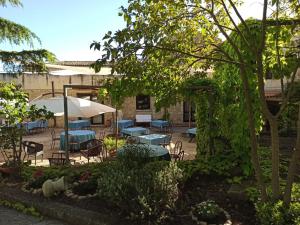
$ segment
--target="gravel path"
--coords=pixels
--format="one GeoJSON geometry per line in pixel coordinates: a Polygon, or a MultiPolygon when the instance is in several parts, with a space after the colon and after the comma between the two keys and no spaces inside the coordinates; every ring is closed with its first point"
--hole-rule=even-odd
{"type": "Polygon", "coordinates": [[[7,207],[0,206],[0,225],[67,225],[67,224],[60,222],[56,220],[45,219],[41,220],[39,219],[25,214],[12,209],[6,208],[7,207]]]}

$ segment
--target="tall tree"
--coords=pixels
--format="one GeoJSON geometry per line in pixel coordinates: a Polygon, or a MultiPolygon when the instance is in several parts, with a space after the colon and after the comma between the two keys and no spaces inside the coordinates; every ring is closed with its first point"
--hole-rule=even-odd
{"type": "MultiPolygon", "coordinates": [[[[127,8],[122,7],[120,15],[124,17],[127,24],[126,28],[115,33],[108,32],[104,39],[103,50],[105,54],[95,64],[95,69],[110,60],[114,69],[129,77],[138,77],[151,83],[154,88],[157,83],[173,82],[170,89],[175,88],[179,81],[185,77],[189,77],[195,70],[203,70],[217,63],[232,64],[239,72],[245,103],[250,134],[251,158],[263,201],[267,200],[266,188],[262,176],[258,155],[258,144],[255,127],[255,113],[253,103],[256,96],[252,94],[249,81],[250,76],[254,77],[255,84],[258,89],[260,106],[264,116],[271,126],[272,154],[272,199],[283,197],[279,187],[279,150],[278,119],[288,103],[291,91],[282,86],[283,102],[278,113],[274,116],[267,105],[264,87],[264,79],[269,72],[273,73],[278,79],[289,78],[293,84],[299,65],[299,45],[296,41],[299,36],[299,2],[295,0],[283,0],[263,1],[263,11],[261,19],[247,23],[237,8],[242,3],[237,0],[214,0],[208,1],[186,0],[163,0],[159,1],[145,0],[130,0],[127,8]],[[271,14],[267,13],[269,8],[273,10],[271,14]],[[222,44],[222,39],[226,41],[226,45],[222,44]]],[[[293,181],[295,164],[300,155],[300,135],[298,135],[297,145],[290,166],[284,198],[286,204],[290,203],[290,192],[293,181]]],[[[100,49],[100,43],[93,43],[91,47],[100,49]]],[[[157,94],[161,90],[156,89],[157,94]]]]}
{"type": "MultiPolygon", "coordinates": [[[[45,61],[54,61],[56,57],[52,53],[44,49],[34,50],[24,50],[19,52],[13,51],[6,51],[0,49],[0,60],[3,64],[4,70],[9,73],[13,73],[25,71],[37,72],[46,70],[45,61]]],[[[35,41],[40,43],[40,39],[32,32],[27,28],[23,26],[8,20],[4,18],[0,17],[0,43],[4,43],[7,42],[14,45],[29,44],[32,48],[35,41]]],[[[20,7],[22,5],[20,0],[0,0],[0,6],[5,7],[9,4],[15,7],[20,7]]]]}

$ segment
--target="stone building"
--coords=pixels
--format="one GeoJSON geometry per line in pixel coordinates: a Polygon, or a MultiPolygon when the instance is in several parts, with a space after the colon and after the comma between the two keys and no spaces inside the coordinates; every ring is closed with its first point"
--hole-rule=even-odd
{"type": "MultiPolygon", "coordinates": [[[[14,76],[3,73],[0,73],[0,80],[7,82],[14,82],[23,86],[24,91],[28,93],[30,100],[34,99],[43,94],[52,92],[52,90],[62,93],[64,84],[96,85],[100,83],[103,79],[114,76],[120,76],[116,74],[112,75],[109,67],[103,67],[99,73],[95,73],[89,66],[92,62],[88,61],[62,61],[54,65],[52,64],[48,64],[49,73],[45,74],[23,74],[19,76],[14,76]]],[[[137,115],[151,115],[152,119],[159,119],[163,117],[164,111],[156,112],[154,105],[154,98],[150,96],[140,95],[139,96],[126,98],[122,108],[122,117],[125,119],[135,119],[137,115]]],[[[189,124],[194,122],[194,115],[195,109],[186,102],[178,102],[175,106],[171,106],[168,110],[170,114],[170,119],[175,124],[188,126],[189,124]]],[[[281,100],[281,87],[280,80],[276,80],[271,77],[267,77],[265,81],[265,92],[268,103],[276,112],[281,100]]],[[[97,101],[97,90],[85,89],[73,89],[68,91],[68,95],[97,101]]],[[[105,114],[91,118],[91,123],[109,126],[111,124],[112,116],[111,114],[105,114]]],[[[63,126],[62,118],[58,118],[57,126],[63,126]]],[[[296,78],[296,80],[300,80],[300,70],[299,68],[296,78]]],[[[286,85],[289,81],[285,79],[283,83],[286,85]]],[[[106,102],[104,104],[110,104],[106,102]]]]}
{"type": "MultiPolygon", "coordinates": [[[[56,64],[48,64],[49,73],[45,74],[23,74],[19,76],[14,76],[3,73],[0,73],[0,80],[6,82],[14,82],[17,84],[21,85],[25,92],[29,93],[29,100],[32,100],[46,93],[50,93],[53,89],[57,93],[62,93],[64,84],[96,85],[100,83],[103,79],[114,76],[118,76],[117,74],[111,75],[111,71],[109,67],[103,67],[99,73],[95,73],[89,66],[92,62],[86,61],[64,61],[56,64]]],[[[163,117],[163,111],[156,112],[154,106],[154,98],[150,96],[140,95],[139,96],[126,98],[122,108],[122,117],[125,119],[135,119],[137,115],[151,115],[152,119],[159,119],[163,117]]],[[[191,117],[191,122],[194,122],[194,108],[189,106],[189,104],[185,102],[180,102],[169,108],[170,118],[174,124],[181,125],[189,125],[189,117],[191,117]]],[[[85,89],[72,89],[68,91],[68,95],[87,99],[97,101],[97,90],[85,89]]],[[[109,126],[111,122],[112,116],[110,113],[91,118],[91,123],[109,126]]],[[[58,118],[57,126],[63,126],[62,118],[58,118]]],[[[103,104],[110,104],[106,102],[103,104]]]]}

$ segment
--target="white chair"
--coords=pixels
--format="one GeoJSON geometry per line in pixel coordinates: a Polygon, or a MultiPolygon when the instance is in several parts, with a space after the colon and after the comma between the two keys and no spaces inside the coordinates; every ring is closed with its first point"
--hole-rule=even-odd
{"type": "Polygon", "coordinates": [[[136,123],[150,123],[152,120],[152,116],[150,115],[136,115],[136,123]]]}

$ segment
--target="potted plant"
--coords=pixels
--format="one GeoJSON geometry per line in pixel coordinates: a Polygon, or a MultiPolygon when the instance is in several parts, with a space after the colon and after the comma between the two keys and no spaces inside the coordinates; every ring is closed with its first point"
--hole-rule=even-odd
{"type": "Polygon", "coordinates": [[[192,207],[190,212],[193,220],[194,220],[198,223],[196,224],[200,224],[203,222],[215,224],[219,224],[221,223],[223,224],[230,220],[230,217],[227,212],[220,207],[217,203],[212,200],[208,200],[197,204],[192,207]]]}

